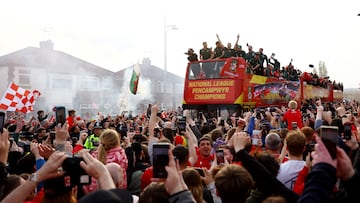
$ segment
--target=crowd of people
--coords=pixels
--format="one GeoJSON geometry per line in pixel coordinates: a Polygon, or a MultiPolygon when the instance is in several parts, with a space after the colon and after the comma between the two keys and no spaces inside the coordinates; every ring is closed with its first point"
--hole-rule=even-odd
{"type": "Polygon", "coordinates": [[[360,198],[356,191],[360,184],[359,165],[360,161],[358,113],[360,109],[359,103],[354,101],[328,105],[316,98],[307,101],[300,107],[296,101],[289,101],[288,106],[257,109],[240,115],[236,112],[225,119],[205,112],[196,114],[188,110],[160,111],[157,105],[149,105],[147,112],[135,116],[119,115],[115,117],[101,115],[95,119],[85,120],[76,115],[76,110],[69,110],[65,124],[50,122],[43,111],[38,111],[38,116],[27,120],[21,115],[6,120],[5,127],[0,135],[0,201],[6,203],[29,202],[137,202],[141,203],[170,202],[225,203],[254,202],[264,203],[273,202],[358,202],[360,198]],[[322,134],[321,129],[332,125],[336,130],[336,134],[322,134]],[[333,148],[329,147],[329,140],[335,140],[333,148]],[[350,130],[344,126],[350,126],[350,130]]]}
{"type": "MultiPolygon", "coordinates": [[[[238,43],[240,35],[238,35],[234,46],[229,42],[225,47],[220,39],[219,35],[216,34],[217,40],[215,44],[216,46],[213,50],[211,46],[209,49],[207,42],[203,42],[203,48],[199,52],[200,59],[192,48],[189,48],[185,54],[188,55],[188,61],[191,62],[202,60],[223,59],[223,58],[240,57],[244,58],[247,64],[246,71],[248,73],[270,77],[276,77],[284,80],[295,81],[299,81],[300,77],[304,77],[305,81],[312,85],[327,88],[329,84],[333,84],[334,89],[343,90],[343,84],[338,82],[329,80],[329,77],[319,77],[319,75],[315,73],[308,73],[306,72],[302,73],[302,71],[294,67],[292,63],[292,58],[288,65],[281,67],[281,63],[275,57],[275,53],[272,53],[270,57],[263,53],[264,49],[260,47],[257,52],[253,50],[253,46],[247,43],[248,52],[245,52],[242,48],[238,43]]],[[[197,74],[205,75],[200,72],[197,74]]]]}

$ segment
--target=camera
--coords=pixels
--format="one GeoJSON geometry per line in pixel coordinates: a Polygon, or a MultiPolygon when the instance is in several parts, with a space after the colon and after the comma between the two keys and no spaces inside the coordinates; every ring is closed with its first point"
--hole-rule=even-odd
{"type": "Polygon", "coordinates": [[[62,167],[65,172],[64,176],[70,176],[71,184],[72,186],[79,185],[86,185],[91,183],[91,178],[80,165],[80,162],[84,160],[83,159],[82,157],[69,157],[65,159],[62,165],[62,167]]]}
{"type": "Polygon", "coordinates": [[[256,109],[256,117],[257,119],[261,119],[261,114],[260,109],[256,109]]]}
{"type": "Polygon", "coordinates": [[[195,51],[191,48],[189,48],[187,52],[184,52],[185,55],[192,55],[194,52],[195,51]]]}
{"type": "Polygon", "coordinates": [[[315,149],[315,144],[309,144],[309,148],[310,152],[314,151],[315,149]]]}
{"type": "Polygon", "coordinates": [[[344,131],[343,138],[347,140],[350,140],[352,135],[351,127],[351,123],[345,123],[344,126],[344,131]]]}

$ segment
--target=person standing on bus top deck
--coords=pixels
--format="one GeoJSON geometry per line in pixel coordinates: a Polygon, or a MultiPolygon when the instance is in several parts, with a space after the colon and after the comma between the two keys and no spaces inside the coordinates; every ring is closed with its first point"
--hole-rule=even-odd
{"type": "Polygon", "coordinates": [[[200,51],[200,60],[207,60],[212,59],[212,54],[213,56],[212,49],[207,47],[207,42],[203,42],[203,47],[200,51]]]}
{"type": "Polygon", "coordinates": [[[255,58],[256,53],[254,52],[252,46],[247,43],[248,51],[246,55],[246,61],[249,62],[254,58],[255,58]]]}
{"type": "Polygon", "coordinates": [[[214,44],[216,44],[216,46],[214,50],[214,57],[215,59],[219,59],[224,57],[224,52],[225,54],[224,50],[224,46],[220,43],[222,42],[218,41],[214,44]]]}
{"type": "Polygon", "coordinates": [[[250,60],[249,65],[250,63],[250,68],[253,74],[259,75],[263,75],[263,68],[261,64],[260,63],[260,54],[258,52],[254,55],[256,56],[250,60]]]}
{"type": "MultiPolygon", "coordinates": [[[[190,62],[198,61],[198,57],[197,55],[192,48],[189,48],[187,52],[184,53],[189,56],[187,58],[188,60],[190,62]]],[[[193,73],[194,77],[198,77],[201,71],[201,68],[199,63],[194,63],[190,65],[191,67],[191,69],[193,73]]]]}
{"type": "MultiPolygon", "coordinates": [[[[213,53],[212,48],[208,48],[207,46],[207,42],[203,42],[203,47],[200,51],[200,60],[211,60],[213,57],[213,53]]],[[[200,73],[203,73],[198,75],[200,76],[195,76],[198,78],[210,78],[213,73],[212,68],[211,70],[211,65],[208,63],[203,63],[201,69],[200,73]]]]}
{"type": "MultiPolygon", "coordinates": [[[[234,48],[231,47],[231,43],[229,43],[228,42],[227,47],[224,48],[224,54],[223,58],[237,57],[236,56],[237,52],[236,49],[240,35],[239,37],[239,33],[237,36],[237,39],[235,43],[234,48]]],[[[222,47],[224,47],[223,44],[220,39],[218,33],[216,36],[222,47]]]]}
{"type": "Polygon", "coordinates": [[[275,57],[275,53],[272,53],[270,58],[268,60],[268,64],[271,64],[272,68],[272,75],[276,77],[279,77],[280,75],[280,63],[275,57]]]}
{"type": "Polygon", "coordinates": [[[264,63],[263,65],[264,61],[266,63],[265,66],[266,68],[268,65],[268,59],[267,54],[266,56],[263,52],[263,48],[260,48],[258,53],[260,54],[260,62],[264,67],[264,63]]]}
{"type": "Polygon", "coordinates": [[[187,57],[189,58],[187,58],[189,62],[198,61],[198,57],[197,55],[192,48],[189,48],[187,52],[184,53],[189,56],[187,57]]]}
{"type": "Polygon", "coordinates": [[[264,76],[269,76],[270,74],[270,72],[268,68],[268,63],[269,65],[267,55],[266,56],[263,52],[263,48],[259,48],[259,51],[258,52],[260,56],[259,55],[260,59],[259,58],[260,62],[260,63],[264,70],[264,76]]]}
{"type": "Polygon", "coordinates": [[[237,57],[241,57],[246,60],[246,53],[243,49],[242,51],[242,46],[240,45],[239,44],[236,48],[235,46],[236,54],[237,57]]]}

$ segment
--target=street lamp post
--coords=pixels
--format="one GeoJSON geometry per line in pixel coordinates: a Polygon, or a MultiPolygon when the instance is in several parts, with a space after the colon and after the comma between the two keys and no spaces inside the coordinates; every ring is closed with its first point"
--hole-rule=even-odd
{"type": "Polygon", "coordinates": [[[166,19],[166,15],[164,18],[164,68],[166,72],[167,70],[167,33],[170,29],[172,30],[176,30],[179,29],[175,26],[177,25],[167,25],[166,19]]]}
{"type": "MultiPolygon", "coordinates": [[[[164,72],[163,77],[164,77],[163,81],[164,85],[163,86],[165,94],[166,92],[165,88],[167,84],[166,85],[167,79],[167,34],[169,30],[175,30],[179,29],[175,26],[177,25],[167,25],[166,19],[166,15],[164,18],[164,72]]],[[[173,94],[175,94],[174,92],[173,94]]]]}

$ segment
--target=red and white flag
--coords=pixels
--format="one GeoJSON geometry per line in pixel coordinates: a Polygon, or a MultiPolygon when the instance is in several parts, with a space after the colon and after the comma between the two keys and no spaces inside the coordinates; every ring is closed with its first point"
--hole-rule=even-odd
{"type": "Polygon", "coordinates": [[[8,111],[13,111],[27,113],[33,111],[33,106],[35,105],[35,101],[41,94],[38,90],[34,90],[32,91],[24,89],[20,87],[14,83],[11,83],[5,93],[0,102],[0,109],[2,109],[8,111]]]}

